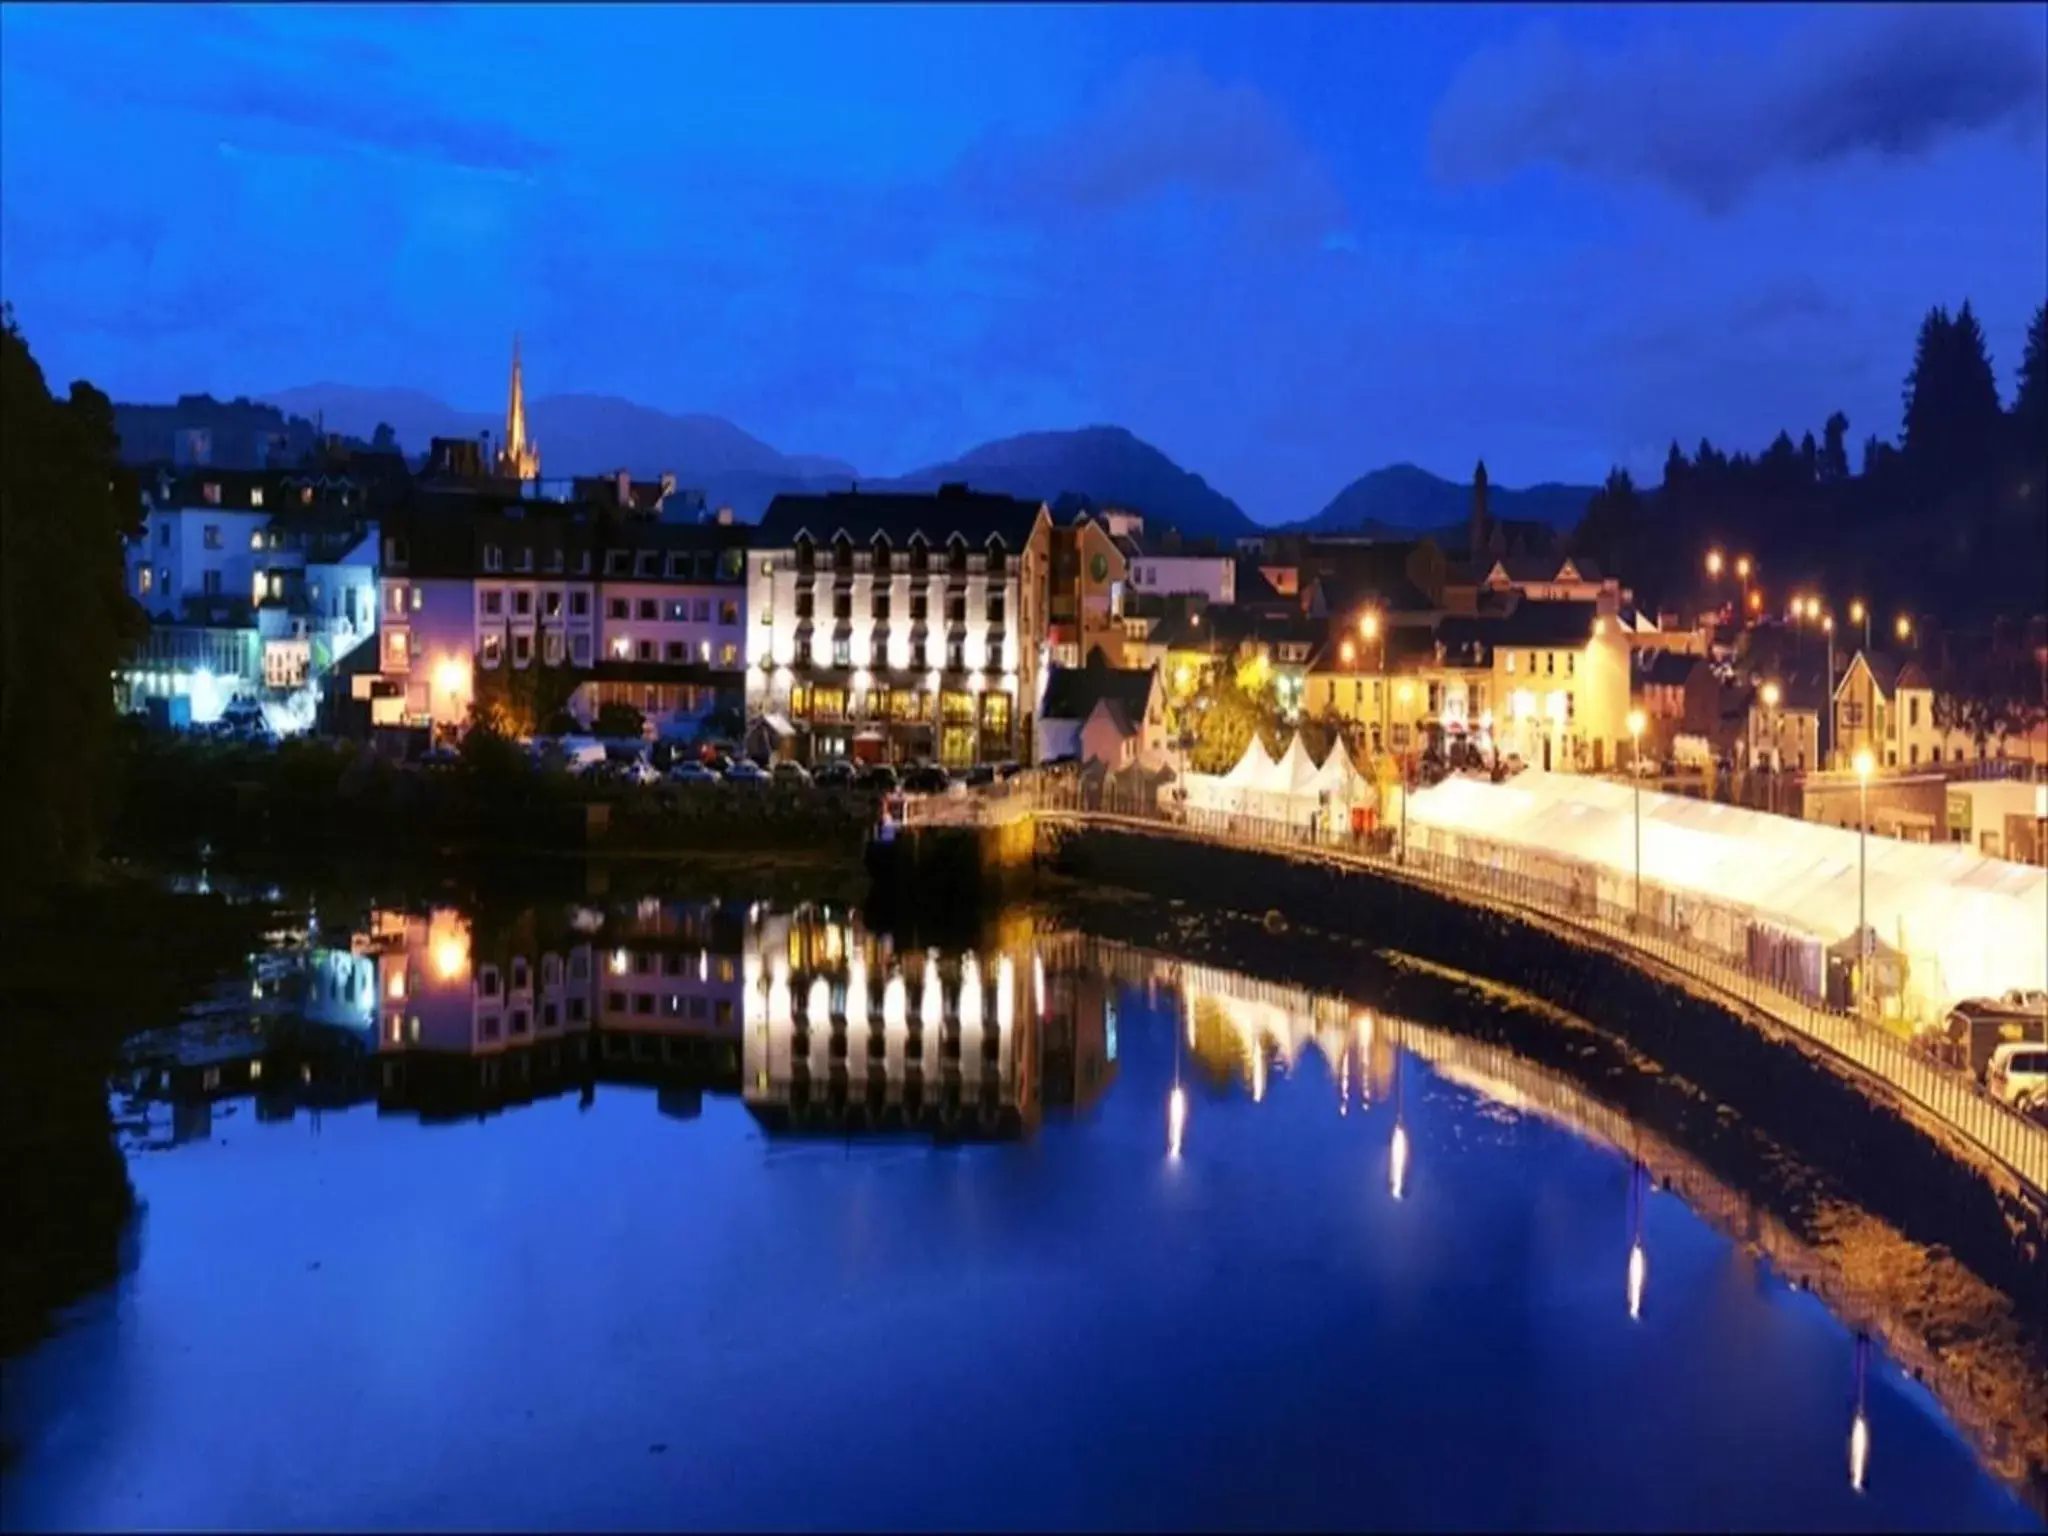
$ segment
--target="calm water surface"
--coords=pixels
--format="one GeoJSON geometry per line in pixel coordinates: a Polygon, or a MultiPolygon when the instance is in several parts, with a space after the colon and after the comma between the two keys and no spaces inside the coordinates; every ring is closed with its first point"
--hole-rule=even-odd
{"type": "Polygon", "coordinates": [[[455,914],[375,914],[259,967],[253,1008],[141,1044],[116,1097],[143,1216],[134,1271],[5,1375],[7,1527],[1699,1527],[2040,1529],[2025,1505],[1987,1474],[1923,1388],[1638,1167],[1624,1131],[1531,1073],[1359,1009],[1288,1009],[1252,983],[1012,930],[969,952],[900,949],[837,914],[662,904],[524,915],[488,936],[455,914]],[[1850,1440],[1859,1405],[1869,1444],[1863,1490],[1851,1487],[1850,1440]]]}

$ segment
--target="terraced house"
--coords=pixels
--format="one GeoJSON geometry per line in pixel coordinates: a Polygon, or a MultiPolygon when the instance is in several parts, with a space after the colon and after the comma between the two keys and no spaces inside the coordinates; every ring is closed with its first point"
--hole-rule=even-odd
{"type": "Polygon", "coordinates": [[[812,763],[838,758],[899,762],[928,758],[953,766],[1031,758],[1033,722],[1044,665],[1051,515],[1043,504],[948,485],[931,495],[851,493],[777,496],[758,526],[747,579],[746,703],[749,746],[812,763]]]}

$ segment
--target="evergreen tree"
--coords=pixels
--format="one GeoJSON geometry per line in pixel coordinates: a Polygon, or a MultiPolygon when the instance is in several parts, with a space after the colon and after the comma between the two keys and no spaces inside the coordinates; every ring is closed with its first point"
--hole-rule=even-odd
{"type": "Polygon", "coordinates": [[[1849,473],[1846,445],[1846,434],[1850,423],[1842,412],[1836,410],[1825,423],[1822,449],[1818,467],[1820,479],[1831,483],[1846,479],[1849,473]]]}
{"type": "Polygon", "coordinates": [[[2044,336],[2044,327],[2048,327],[2048,304],[2036,309],[2029,326],[2016,383],[2016,392],[2011,412],[2022,453],[2037,461],[2048,452],[2048,336],[2044,336]]]}
{"type": "Polygon", "coordinates": [[[1813,483],[1819,479],[1819,454],[1817,444],[1810,430],[1803,435],[1799,448],[1800,476],[1803,483],[1813,483]]]}
{"type": "Polygon", "coordinates": [[[1925,481],[1951,482],[1981,473],[1998,439],[2001,416],[1995,379],[1982,331],[1967,301],[1952,319],[1941,306],[1931,310],[1923,321],[1905,391],[1903,450],[1912,469],[1925,481]]]}
{"type": "Polygon", "coordinates": [[[1678,490],[1690,482],[1692,466],[1675,440],[1669,446],[1663,473],[1662,488],[1667,492],[1678,490]]]}

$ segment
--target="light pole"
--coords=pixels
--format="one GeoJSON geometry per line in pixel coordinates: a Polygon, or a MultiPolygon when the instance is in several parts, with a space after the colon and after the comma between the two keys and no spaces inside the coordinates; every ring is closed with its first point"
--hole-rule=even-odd
{"type": "Polygon", "coordinates": [[[1778,710],[1782,697],[1782,692],[1776,680],[1765,683],[1761,691],[1761,698],[1768,712],[1767,717],[1770,757],[1773,776],[1770,788],[1770,811],[1776,813],[1776,790],[1775,775],[1781,764],[1781,755],[1779,747],[1780,724],[1778,710]]]}
{"type": "Polygon", "coordinates": [[[1827,646],[1826,666],[1827,670],[1825,694],[1827,714],[1826,742],[1822,750],[1822,764],[1831,763],[1836,742],[1835,706],[1833,695],[1835,685],[1833,639],[1835,624],[1832,613],[1824,615],[1821,622],[1827,646]]]}
{"type": "MultiPolygon", "coordinates": [[[[1406,765],[1404,761],[1401,766],[1401,804],[1398,863],[1405,863],[1407,804],[1409,789],[1406,765]]],[[[1401,700],[1405,711],[1411,699],[1412,691],[1411,685],[1405,681],[1401,685],[1401,700]]]]}
{"type": "Polygon", "coordinates": [[[1386,750],[1389,742],[1388,729],[1386,650],[1380,616],[1377,611],[1369,610],[1361,617],[1359,625],[1361,637],[1369,643],[1377,643],[1377,670],[1376,689],[1381,701],[1382,750],[1386,750]]]}
{"type": "Polygon", "coordinates": [[[1870,618],[1868,605],[1860,598],[1852,600],[1849,609],[1849,619],[1852,624],[1861,624],[1863,628],[1864,652],[1868,652],[1870,648],[1870,618]]]}
{"type": "Polygon", "coordinates": [[[1631,774],[1634,784],[1634,876],[1633,925],[1640,925],[1642,872],[1640,739],[1646,723],[1644,713],[1639,709],[1630,711],[1627,722],[1632,741],[1631,774]]]}
{"type": "Polygon", "coordinates": [[[1856,981],[1856,1002],[1858,1013],[1862,1012],[1867,989],[1867,971],[1869,956],[1867,913],[1867,889],[1868,783],[1874,767],[1874,758],[1868,748],[1860,748],[1855,754],[1854,767],[1859,783],[1859,884],[1858,967],[1856,981]]]}
{"type": "Polygon", "coordinates": [[[1738,557],[1735,563],[1735,572],[1743,588],[1743,605],[1746,613],[1752,609],[1749,584],[1752,570],[1752,562],[1746,554],[1738,557]]]}

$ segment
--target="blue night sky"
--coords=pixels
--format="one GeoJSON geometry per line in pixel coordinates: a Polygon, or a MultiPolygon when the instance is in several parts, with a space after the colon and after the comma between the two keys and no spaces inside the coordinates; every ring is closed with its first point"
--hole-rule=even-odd
{"type": "Polygon", "coordinates": [[[52,378],[88,377],[119,399],[264,392],[321,381],[420,388],[466,409],[499,406],[511,330],[524,331],[531,392],[594,392],[727,417],[786,452],[828,453],[888,475],[1018,430],[1124,424],[1267,519],[1310,514],[1358,473],[1403,458],[1461,480],[1481,454],[1499,483],[1595,478],[1619,461],[1653,477],[1671,437],[1755,448],[1844,408],[1853,436],[1895,434],[1914,327],[1931,303],[1975,301],[2008,395],[2027,317],[2048,292],[2048,7],[1316,7],[473,8],[0,6],[0,285],[52,378]]]}

